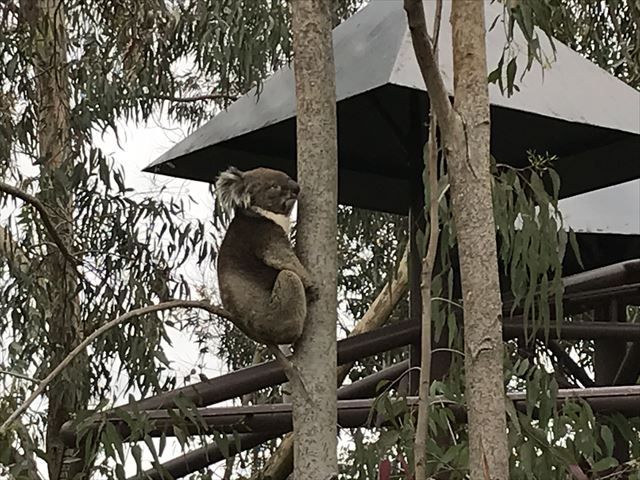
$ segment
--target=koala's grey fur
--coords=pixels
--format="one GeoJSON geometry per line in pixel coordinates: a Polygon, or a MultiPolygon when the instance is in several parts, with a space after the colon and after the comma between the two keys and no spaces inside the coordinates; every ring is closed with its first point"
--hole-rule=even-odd
{"type": "Polygon", "coordinates": [[[223,208],[235,211],[235,215],[226,233],[218,255],[218,278],[222,304],[233,316],[236,324],[246,335],[256,341],[268,344],[292,344],[301,336],[307,311],[307,292],[313,288],[311,277],[294,252],[289,239],[288,220],[300,190],[299,185],[283,172],[265,168],[259,168],[244,172],[232,167],[220,175],[216,183],[216,193],[223,208]]]}

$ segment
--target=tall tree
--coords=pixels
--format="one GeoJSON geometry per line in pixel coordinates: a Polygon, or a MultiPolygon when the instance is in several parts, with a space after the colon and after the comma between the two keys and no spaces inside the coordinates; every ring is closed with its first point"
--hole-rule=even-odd
{"type": "Polygon", "coordinates": [[[454,105],[450,102],[427,30],[422,0],[406,0],[405,5],[414,48],[442,134],[444,150],[450,174],[453,216],[457,232],[464,311],[465,375],[466,389],[465,394],[469,423],[469,465],[471,478],[509,479],[509,457],[507,445],[503,374],[503,347],[501,329],[501,304],[495,231],[492,202],[490,159],[490,123],[485,40],[484,3],[454,0],[451,7],[451,20],[453,31],[454,86],[454,105]]]}
{"type": "MultiPolygon", "coordinates": [[[[143,122],[162,109],[171,119],[198,123],[204,115],[255,85],[290,55],[289,11],[285,2],[219,1],[204,2],[140,1],[123,8],[116,3],[99,1],[9,0],[0,3],[0,205],[3,215],[0,231],[0,341],[1,423],[33,390],[33,379],[45,378],[78,343],[102,326],[126,312],[174,296],[188,297],[192,292],[180,272],[180,265],[212,262],[214,249],[202,223],[178,218],[185,209],[184,201],[130,191],[121,170],[94,145],[96,135],[108,129],[117,133],[120,119],[143,122]],[[185,62],[195,67],[185,72],[185,62]]],[[[46,459],[49,479],[76,473],[89,473],[100,448],[93,445],[86,451],[65,451],[59,435],[60,425],[77,412],[110,399],[116,378],[125,392],[146,394],[175,386],[176,378],[169,370],[162,342],[169,340],[162,319],[155,312],[134,323],[108,332],[92,345],[91,356],[81,355],[46,388],[47,402],[15,422],[0,437],[0,471],[15,475],[28,470],[30,478],[40,478],[35,467],[36,454],[46,459]]],[[[192,328],[194,319],[174,315],[173,320],[192,328]]]]}
{"type": "Polygon", "coordinates": [[[331,0],[297,0],[292,3],[292,23],[297,110],[297,168],[301,191],[297,237],[297,250],[317,283],[318,299],[310,304],[302,338],[297,343],[294,359],[307,392],[293,391],[293,417],[295,442],[294,459],[294,476],[314,480],[326,480],[337,478],[336,399],[337,248],[337,144],[335,70],[333,55],[331,0]]]}
{"type": "MultiPolygon", "coordinates": [[[[33,66],[36,79],[37,99],[38,158],[41,166],[39,181],[40,187],[39,196],[47,205],[56,205],[56,219],[58,232],[65,245],[72,245],[73,229],[73,194],[57,179],[68,178],[73,167],[73,147],[70,128],[71,96],[69,81],[67,50],[68,40],[62,2],[58,0],[25,0],[21,5],[28,27],[33,47],[33,66]]],[[[49,360],[49,368],[56,366],[83,337],[84,331],[79,310],[77,267],[74,261],[57,248],[51,250],[45,258],[44,266],[50,287],[46,297],[45,320],[49,328],[49,341],[52,348],[49,360]]],[[[46,440],[47,464],[50,479],[62,478],[65,447],[59,435],[60,427],[78,410],[87,408],[89,379],[85,356],[72,365],[67,375],[58,377],[50,387],[48,397],[46,440]]],[[[65,474],[72,478],[79,472],[86,474],[86,465],[76,461],[65,474]]]]}

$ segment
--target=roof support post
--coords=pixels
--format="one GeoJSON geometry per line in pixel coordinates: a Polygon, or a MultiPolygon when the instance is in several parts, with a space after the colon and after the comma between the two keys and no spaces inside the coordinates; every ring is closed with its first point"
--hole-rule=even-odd
{"type": "MultiPolygon", "coordinates": [[[[410,106],[410,145],[408,149],[411,175],[410,182],[410,206],[408,218],[409,250],[408,264],[409,282],[409,318],[419,324],[422,320],[422,297],[421,286],[422,252],[417,240],[419,233],[425,231],[423,169],[424,169],[423,150],[428,135],[426,121],[428,113],[425,99],[417,92],[412,92],[410,106]]],[[[409,358],[411,368],[417,368],[409,373],[408,382],[408,395],[417,395],[419,380],[419,368],[421,363],[420,346],[419,342],[410,345],[409,358]]]]}
{"type": "MultiPolygon", "coordinates": [[[[597,386],[608,386],[613,385],[619,367],[623,362],[627,349],[627,343],[625,340],[603,339],[597,339],[595,342],[594,362],[595,382],[597,386]]],[[[599,321],[622,322],[626,322],[626,304],[615,298],[595,309],[594,320],[599,321]]],[[[629,453],[629,445],[616,428],[613,432],[614,436],[614,445],[613,456],[621,463],[627,462],[630,458],[629,453]]]]}

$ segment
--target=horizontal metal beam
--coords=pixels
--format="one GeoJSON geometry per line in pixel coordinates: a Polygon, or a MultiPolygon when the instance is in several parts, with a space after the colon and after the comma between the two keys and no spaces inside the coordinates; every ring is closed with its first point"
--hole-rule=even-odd
{"type": "MultiPolygon", "coordinates": [[[[266,362],[211,379],[167,392],[120,407],[135,410],[143,410],[167,408],[175,406],[175,399],[179,397],[188,398],[198,406],[207,406],[265,388],[284,383],[287,379],[277,362],[266,362]]],[[[410,344],[416,338],[420,338],[420,327],[416,322],[407,321],[379,328],[374,331],[346,338],[338,342],[338,365],[346,364],[373,355],[410,344]]],[[[613,284],[612,288],[601,289],[602,282],[596,284],[597,290],[584,291],[584,288],[594,284],[590,277],[575,278],[589,273],[575,275],[564,279],[573,291],[565,294],[565,305],[571,306],[572,302],[577,303],[584,302],[588,299],[600,299],[618,295],[634,295],[640,298],[640,283],[635,285],[617,285],[621,280],[635,279],[636,266],[640,264],[640,260],[630,261],[595,270],[607,275],[609,284],[613,284]]],[[[515,338],[523,335],[511,324],[504,322],[508,326],[505,332],[506,338],[515,338]]],[[[580,335],[574,326],[569,329],[576,333],[561,337],[572,340],[571,335],[580,335]]],[[[503,310],[505,318],[509,316],[510,306],[506,303],[503,310]]],[[[598,338],[588,336],[587,330],[583,330],[584,334],[578,338],[598,338]]],[[[598,335],[605,335],[604,330],[598,330],[598,335]]]]}
{"type": "MultiPolygon", "coordinates": [[[[565,292],[562,297],[565,314],[572,314],[584,312],[609,301],[613,299],[617,299],[629,304],[633,304],[640,301],[640,282],[586,290],[581,290],[565,292]]],[[[520,306],[514,309],[514,303],[513,299],[505,299],[503,303],[503,316],[506,318],[520,315],[523,310],[520,306]]],[[[550,296],[549,301],[550,308],[554,306],[554,298],[550,296]]]]}
{"type": "Polygon", "coordinates": [[[565,288],[565,294],[569,293],[613,287],[640,283],[640,259],[635,259],[575,274],[567,277],[562,280],[565,288]]]}
{"type": "MultiPolygon", "coordinates": [[[[265,388],[274,386],[286,382],[286,377],[278,363],[274,361],[269,361],[188,386],[180,388],[146,399],[135,402],[118,408],[125,408],[139,411],[175,407],[175,399],[181,397],[190,399],[197,406],[205,406],[231,399],[265,388]]],[[[338,344],[337,361],[339,365],[350,363],[363,358],[407,345],[420,334],[420,325],[414,322],[407,321],[382,327],[370,332],[340,340],[338,344]]]]}
{"type": "MultiPolygon", "coordinates": [[[[118,408],[130,408],[135,411],[161,409],[175,407],[175,399],[180,396],[191,399],[196,406],[204,406],[235,398],[260,389],[284,383],[286,378],[280,366],[272,361],[243,369],[189,386],[177,389],[167,393],[118,408]]],[[[348,338],[339,342],[338,364],[348,363],[372,355],[407,345],[420,336],[420,324],[410,321],[406,321],[384,327],[368,333],[348,338]]],[[[640,341],[640,324],[601,322],[565,322],[561,325],[560,336],[553,326],[548,333],[550,339],[577,340],[581,339],[612,338],[624,339],[628,341],[640,341]]],[[[525,331],[522,323],[518,321],[504,321],[503,326],[503,338],[508,339],[524,337],[525,331]]],[[[540,338],[544,338],[544,332],[540,329],[535,334],[540,338]]],[[[533,328],[528,326],[528,333],[533,335],[533,328]]]]}
{"type": "MultiPolygon", "coordinates": [[[[123,406],[104,413],[103,415],[116,414],[118,409],[123,408],[137,411],[175,408],[175,399],[181,396],[191,399],[198,408],[231,399],[268,387],[284,383],[286,378],[280,366],[272,361],[243,369],[186,387],[180,388],[162,395],[123,406]]],[[[338,346],[338,363],[343,364],[410,344],[416,338],[420,338],[420,323],[405,321],[377,329],[375,331],[341,340],[338,346]]],[[[640,324],[614,322],[565,322],[561,325],[560,336],[553,326],[548,333],[548,338],[570,340],[607,338],[624,339],[628,341],[640,341],[640,324]]],[[[522,323],[517,321],[504,321],[503,326],[503,338],[508,339],[524,337],[525,331],[522,323]]],[[[75,425],[70,421],[63,425],[61,432],[71,443],[75,443],[75,425]]],[[[542,340],[545,336],[545,332],[539,329],[535,335],[542,340]]],[[[533,328],[529,325],[528,330],[529,335],[533,335],[533,328]]]]}
{"type": "MultiPolygon", "coordinates": [[[[621,339],[629,341],[640,341],[640,324],[633,323],[613,322],[601,322],[581,321],[561,322],[559,334],[552,319],[547,338],[557,340],[579,340],[602,339],[621,339]]],[[[533,335],[535,329],[530,325],[525,329],[522,322],[517,320],[508,320],[503,322],[503,338],[507,339],[520,338],[524,336],[526,331],[529,336],[533,335]]],[[[538,339],[544,340],[546,335],[543,329],[537,328],[535,334],[538,339]]]]}
{"type": "MultiPolygon", "coordinates": [[[[142,474],[133,476],[128,480],[163,480],[180,478],[200,470],[225,459],[225,456],[218,444],[215,442],[208,445],[186,453],[164,463],[158,468],[152,468],[143,472],[142,474]]],[[[280,432],[275,431],[266,433],[255,433],[232,435],[228,436],[227,452],[229,456],[233,456],[243,451],[248,450],[264,443],[286,432],[280,432]]]]}
{"type": "MultiPolygon", "coordinates": [[[[230,437],[229,446],[231,456],[237,453],[236,443],[240,444],[240,451],[247,450],[282,434],[281,427],[285,425],[290,426],[291,405],[287,404],[279,404],[275,407],[265,408],[261,405],[249,407],[213,408],[201,410],[203,418],[208,418],[211,424],[215,424],[216,414],[225,417],[224,425],[228,427],[229,418],[245,417],[250,424],[252,418],[263,416],[272,418],[256,421],[258,425],[272,425],[272,430],[239,435],[237,443],[234,437],[230,437]]],[[[581,399],[587,401],[595,412],[603,413],[615,411],[630,416],[640,415],[640,386],[630,386],[626,387],[599,387],[579,389],[559,389],[557,398],[560,405],[573,400],[581,399]]],[[[224,456],[216,443],[193,451],[163,464],[163,469],[175,478],[187,475],[224,459],[224,456]]],[[[372,412],[373,399],[359,400],[338,400],[339,426],[344,427],[365,427],[370,418],[375,420],[372,424],[381,425],[385,422],[372,412]]],[[[511,393],[507,396],[514,401],[515,407],[522,411],[526,410],[526,393],[511,393]]],[[[161,470],[155,468],[146,471],[139,477],[133,477],[129,480],[141,478],[153,480],[163,480],[161,470]]],[[[455,405],[448,405],[460,419],[464,414],[462,407],[455,405]]],[[[411,407],[417,403],[417,397],[408,397],[407,402],[411,407]]],[[[436,396],[434,402],[439,401],[436,396]]]]}
{"type": "MultiPolygon", "coordinates": [[[[129,408],[133,410],[147,410],[174,407],[176,398],[183,397],[190,399],[198,406],[206,406],[241,396],[265,388],[284,383],[286,378],[278,362],[271,361],[235,371],[227,374],[126,405],[118,408],[129,408]]],[[[374,331],[347,338],[338,342],[338,364],[342,365],[393,349],[408,345],[420,336],[421,329],[420,324],[412,321],[404,321],[377,329],[374,331]]],[[[623,338],[629,341],[640,340],[640,324],[600,322],[563,322],[559,337],[553,324],[548,338],[572,340],[604,338],[623,338]]],[[[524,337],[525,331],[522,323],[517,320],[506,320],[503,325],[503,335],[505,339],[524,337]]],[[[544,333],[540,329],[536,333],[539,338],[544,338],[544,333]]],[[[529,325],[528,333],[533,334],[533,328],[529,325]]]]}
{"type": "MultiPolygon", "coordinates": [[[[280,432],[291,429],[291,404],[261,404],[252,406],[224,407],[210,407],[197,409],[203,425],[181,426],[189,434],[199,434],[211,432],[241,433],[280,432]]],[[[640,416],[640,385],[636,386],[598,387],[579,389],[562,389],[558,391],[558,404],[562,405],[573,400],[585,400],[591,407],[597,413],[617,412],[627,416],[640,416]]],[[[377,427],[386,425],[387,419],[377,413],[374,407],[376,399],[355,399],[351,400],[338,400],[338,425],[342,428],[377,427]]],[[[158,410],[145,412],[153,426],[148,432],[151,436],[172,435],[175,418],[167,412],[158,410]]],[[[452,404],[443,396],[437,396],[432,399],[433,404],[442,403],[453,410],[460,420],[464,420],[465,414],[464,407],[452,404]]],[[[509,398],[514,401],[516,408],[526,408],[526,392],[508,393],[509,398]]],[[[405,397],[409,406],[417,405],[417,397],[405,397]]],[[[123,420],[113,419],[114,426],[121,428],[126,425],[123,420]]]]}

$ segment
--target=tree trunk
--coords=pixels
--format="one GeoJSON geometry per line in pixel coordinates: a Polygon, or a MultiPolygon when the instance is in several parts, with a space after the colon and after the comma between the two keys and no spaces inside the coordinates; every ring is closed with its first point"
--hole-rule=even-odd
{"type": "Polygon", "coordinates": [[[453,35],[454,80],[454,106],[460,118],[462,129],[454,141],[460,146],[447,154],[448,164],[451,174],[452,207],[458,240],[464,311],[466,398],[468,410],[470,442],[470,468],[471,478],[509,479],[506,429],[503,360],[503,342],[501,332],[501,305],[495,228],[492,205],[490,162],[490,119],[485,38],[484,2],[461,0],[453,0],[451,16],[453,35]]]}
{"type": "MultiPolygon", "coordinates": [[[[64,184],[64,179],[68,178],[73,167],[73,155],[70,125],[70,91],[67,66],[67,32],[64,18],[66,11],[62,0],[23,0],[20,5],[21,11],[29,26],[34,44],[33,63],[39,98],[38,105],[38,129],[40,172],[40,192],[38,196],[45,205],[54,206],[57,231],[67,246],[72,246],[73,197],[64,184]]],[[[80,320],[79,303],[77,295],[77,277],[73,266],[57,247],[52,246],[45,263],[49,284],[46,313],[49,333],[49,368],[53,369],[83,339],[84,333],[80,320]]],[[[59,434],[61,425],[70,419],[70,415],[87,407],[88,395],[88,377],[86,367],[86,356],[82,355],[69,370],[55,380],[48,389],[48,405],[46,435],[46,452],[50,479],[70,478],[87,469],[82,455],[65,465],[65,447],[59,434]]]]}
{"type": "Polygon", "coordinates": [[[508,480],[508,448],[507,444],[503,371],[503,346],[501,334],[501,301],[499,287],[495,229],[492,206],[490,167],[490,122],[485,40],[484,1],[453,0],[451,14],[453,34],[454,82],[454,107],[450,103],[426,28],[422,0],[405,0],[405,7],[417,59],[430,96],[431,106],[436,112],[443,138],[444,149],[451,180],[452,206],[458,241],[464,309],[465,371],[470,444],[470,477],[474,479],[508,480]]]}
{"type": "Polygon", "coordinates": [[[310,303],[303,335],[297,344],[294,360],[310,398],[294,390],[293,401],[293,416],[295,443],[294,458],[294,473],[297,480],[326,480],[337,477],[336,398],[337,238],[337,150],[335,78],[331,29],[331,0],[294,0],[292,4],[292,19],[297,108],[297,157],[298,179],[301,186],[297,238],[298,254],[313,276],[318,286],[318,300],[310,303]]]}

